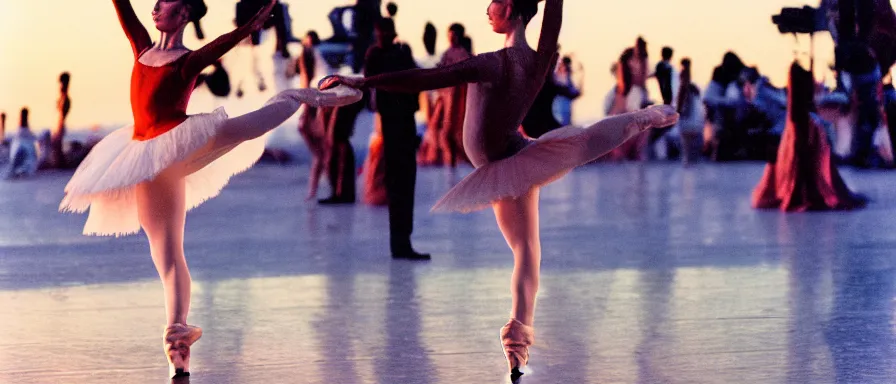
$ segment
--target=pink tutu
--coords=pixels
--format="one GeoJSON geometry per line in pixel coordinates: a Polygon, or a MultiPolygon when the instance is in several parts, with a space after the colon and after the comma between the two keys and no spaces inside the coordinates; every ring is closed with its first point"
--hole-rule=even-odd
{"type": "MultiPolygon", "coordinates": [[[[188,211],[218,195],[227,184],[231,177],[252,167],[262,155],[265,147],[265,136],[243,142],[233,147],[215,151],[210,151],[208,145],[228,118],[223,108],[218,108],[213,113],[192,115],[183,122],[169,131],[151,139],[143,141],[133,140],[133,125],[114,131],[98,143],[80,165],[65,188],[65,195],[59,207],[60,211],[80,213],[90,210],[83,232],[84,235],[119,236],[137,233],[140,229],[137,213],[135,185],[151,180],[174,164],[183,163],[186,169],[200,169],[184,176],[186,187],[185,203],[188,211]],[[196,153],[205,150],[209,153],[196,153]]],[[[316,106],[344,105],[360,100],[361,92],[345,87],[339,87],[323,92],[309,90],[298,95],[300,101],[316,106]]]]}
{"type": "Polygon", "coordinates": [[[564,176],[574,168],[595,160],[631,138],[641,134],[648,126],[664,126],[675,123],[678,117],[672,108],[667,106],[658,106],[639,111],[610,117],[588,128],[569,126],[554,130],[531,142],[517,153],[507,158],[486,164],[476,169],[442,197],[432,208],[432,212],[470,212],[490,207],[495,202],[506,199],[519,198],[534,188],[546,185],[564,176]]]}
{"type": "Polygon", "coordinates": [[[548,184],[564,176],[574,168],[584,164],[597,157],[584,153],[585,141],[582,136],[587,132],[584,128],[569,126],[551,131],[536,140],[531,141],[527,146],[511,157],[486,164],[476,169],[444,195],[432,208],[432,212],[461,212],[466,213],[488,208],[496,201],[509,198],[517,198],[525,194],[533,188],[548,184]]]}

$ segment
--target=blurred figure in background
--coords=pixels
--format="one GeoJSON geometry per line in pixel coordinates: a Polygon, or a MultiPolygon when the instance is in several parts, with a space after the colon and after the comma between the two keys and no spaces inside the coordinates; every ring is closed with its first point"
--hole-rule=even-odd
{"type": "Polygon", "coordinates": [[[555,98],[553,104],[553,114],[561,126],[572,125],[572,102],[582,94],[582,86],[576,84],[584,84],[584,71],[580,63],[574,71],[571,56],[564,56],[558,66],[554,76],[553,83],[567,92],[560,92],[555,98]],[[574,80],[574,75],[578,77],[574,80]]]}
{"type": "Polygon", "coordinates": [[[832,151],[820,118],[815,113],[815,82],[811,74],[794,61],[790,70],[788,105],[788,119],[776,157],[766,167],[762,180],[753,192],[752,205],[756,208],[776,208],[786,211],[831,210],[862,208],[865,204],[867,199],[850,191],[840,176],[836,166],[832,160],[832,151]]]}
{"type": "Polygon", "coordinates": [[[318,114],[322,113],[322,120],[327,121],[327,126],[325,146],[326,170],[331,188],[331,196],[318,202],[323,205],[344,204],[353,204],[356,200],[356,186],[355,157],[353,148],[350,141],[358,115],[364,107],[365,103],[361,101],[352,104],[334,108],[331,112],[319,110],[318,114]]]}
{"type": "MultiPolygon", "coordinates": [[[[464,118],[466,109],[466,85],[460,85],[439,90],[428,129],[424,136],[420,151],[420,165],[443,165],[455,167],[459,161],[466,161],[462,143],[464,118]]],[[[450,26],[448,32],[449,48],[443,55],[437,67],[447,67],[464,61],[472,57],[471,53],[463,46],[463,41],[466,36],[465,28],[462,24],[455,23],[450,26]]]]}
{"type": "MultiPolygon", "coordinates": [[[[649,76],[656,79],[661,93],[662,101],[664,105],[673,105],[675,91],[674,84],[676,82],[675,75],[675,71],[671,63],[674,52],[672,48],[668,47],[663,47],[661,52],[662,60],[657,63],[654,69],[654,73],[649,76]]],[[[663,158],[667,156],[662,146],[666,146],[666,140],[661,140],[674,127],[665,127],[667,128],[654,130],[650,131],[648,142],[648,148],[652,158],[663,158]],[[657,147],[659,141],[660,148],[657,147]]]]}
{"type": "Polygon", "coordinates": [[[4,165],[9,161],[10,138],[6,134],[5,125],[6,127],[6,113],[0,113],[0,165],[4,165]]]}
{"type": "Polygon", "coordinates": [[[785,90],[774,87],[766,76],[762,76],[757,69],[755,67],[743,69],[739,80],[742,85],[744,100],[744,128],[746,132],[747,142],[743,143],[746,148],[748,160],[767,160],[776,153],[787,119],[787,95],[785,90]]]}
{"type": "MultiPolygon", "coordinates": [[[[646,101],[646,94],[643,87],[639,86],[635,82],[637,76],[632,68],[640,68],[642,61],[638,57],[634,48],[627,48],[622,54],[614,67],[616,71],[616,86],[606,98],[605,105],[607,116],[615,116],[640,110],[646,101]]],[[[647,143],[650,132],[644,130],[611,151],[605,158],[618,161],[622,160],[645,161],[647,156],[647,143]]]]}
{"type": "Polygon", "coordinates": [[[746,156],[741,145],[746,142],[746,137],[740,126],[741,118],[740,114],[744,101],[743,91],[738,82],[741,73],[746,67],[739,57],[734,52],[727,52],[723,58],[722,64],[716,67],[713,72],[712,78],[704,93],[704,102],[707,108],[707,116],[712,125],[712,130],[708,145],[712,160],[719,161],[742,159],[746,156]]]}
{"type": "MultiPolygon", "coordinates": [[[[303,105],[299,108],[298,117],[298,132],[308,147],[311,157],[311,170],[309,176],[309,182],[306,200],[312,200],[316,198],[320,179],[326,167],[327,159],[326,141],[328,132],[327,127],[331,124],[329,116],[319,116],[321,110],[312,106],[303,105]]],[[[317,88],[317,83],[328,74],[328,67],[317,48],[321,42],[317,32],[312,30],[307,32],[302,41],[302,51],[295,61],[288,68],[287,77],[290,78],[299,75],[299,88],[317,88]]]]}
{"type": "Polygon", "coordinates": [[[547,73],[547,78],[528,111],[521,125],[524,133],[529,137],[537,139],[551,131],[564,126],[554,115],[554,105],[556,100],[561,97],[571,101],[579,97],[580,93],[574,86],[570,86],[560,82],[556,75],[558,63],[555,61],[552,68],[547,73]]]}
{"type": "Polygon", "coordinates": [[[356,36],[352,42],[352,69],[354,73],[360,73],[363,68],[367,51],[374,41],[374,28],[377,22],[382,18],[381,9],[382,0],[357,0],[356,4],[354,7],[353,26],[356,36]]]}
{"type": "Polygon", "coordinates": [[[218,59],[213,65],[213,71],[208,74],[200,74],[196,82],[196,87],[205,84],[209,91],[214,97],[215,106],[221,106],[222,102],[231,94],[231,85],[229,73],[226,70],[223,65],[222,60],[218,59]]]}
{"type": "Polygon", "coordinates": [[[69,72],[64,72],[59,76],[60,88],[60,95],[57,101],[57,110],[59,114],[59,118],[55,129],[52,133],[51,142],[51,152],[48,165],[52,168],[67,168],[68,166],[65,155],[64,148],[64,140],[66,132],[66,120],[70,111],[71,105],[71,100],[69,96],[69,86],[71,78],[69,72]]]}
{"type": "Polygon", "coordinates": [[[673,105],[673,97],[674,93],[673,84],[674,70],[671,61],[673,57],[674,51],[671,47],[663,47],[661,55],[662,55],[662,60],[656,65],[654,74],[653,75],[656,79],[660,90],[664,105],[673,105]]]}
{"type": "MultiPolygon", "coordinates": [[[[428,22],[424,29],[423,40],[425,51],[424,55],[415,58],[418,67],[426,69],[435,68],[438,64],[441,58],[436,54],[437,32],[436,28],[432,23],[428,22]]],[[[420,93],[420,109],[416,117],[418,129],[418,135],[424,136],[428,129],[429,123],[432,118],[438,96],[438,90],[433,90],[420,93]]],[[[422,146],[420,152],[423,153],[422,146]]]]}
{"type": "Polygon", "coordinates": [[[7,179],[24,177],[29,177],[35,174],[39,165],[37,147],[37,138],[31,130],[29,123],[29,109],[23,108],[20,115],[20,122],[18,130],[12,135],[11,140],[9,162],[5,176],[7,179]]]}
{"type": "Polygon", "coordinates": [[[680,116],[678,127],[680,136],[682,161],[685,167],[690,165],[693,159],[700,156],[702,145],[702,135],[705,124],[705,118],[706,116],[705,107],[701,99],[699,88],[693,82],[691,72],[691,61],[688,57],[681,60],[680,87],[678,92],[676,105],[680,116]]]}

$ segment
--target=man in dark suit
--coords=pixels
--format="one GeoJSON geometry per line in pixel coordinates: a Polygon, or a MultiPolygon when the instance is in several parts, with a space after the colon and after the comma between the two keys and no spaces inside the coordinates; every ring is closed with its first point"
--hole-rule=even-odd
{"type": "Polygon", "coordinates": [[[655,74],[661,93],[664,105],[672,105],[673,97],[673,89],[672,85],[673,81],[673,68],[671,62],[674,50],[670,47],[664,47],[662,50],[662,60],[655,66],[655,74]]]}
{"type": "MultiPolygon", "coordinates": [[[[430,255],[416,252],[411,246],[411,236],[413,229],[413,216],[416,175],[416,152],[418,145],[414,115],[419,108],[417,94],[390,92],[379,90],[373,96],[375,106],[381,117],[385,162],[385,179],[389,213],[390,229],[390,244],[393,258],[401,259],[428,260],[430,255]]],[[[417,68],[410,49],[407,45],[394,43],[397,36],[392,19],[380,19],[376,24],[375,32],[376,44],[368,50],[365,59],[364,76],[368,77],[380,74],[417,68]]]]}
{"type": "MultiPolygon", "coordinates": [[[[668,47],[664,47],[661,52],[662,60],[655,66],[654,74],[660,89],[664,105],[672,105],[673,99],[673,77],[674,71],[671,62],[674,52],[672,48],[668,47]]],[[[653,145],[673,127],[666,127],[662,129],[651,130],[648,142],[650,146],[650,152],[653,153],[653,145]]]]}
{"type": "Polygon", "coordinates": [[[356,37],[352,43],[353,60],[352,67],[354,73],[359,73],[365,61],[365,55],[374,40],[374,27],[382,17],[381,10],[382,0],[358,0],[354,7],[353,26],[356,37]]]}

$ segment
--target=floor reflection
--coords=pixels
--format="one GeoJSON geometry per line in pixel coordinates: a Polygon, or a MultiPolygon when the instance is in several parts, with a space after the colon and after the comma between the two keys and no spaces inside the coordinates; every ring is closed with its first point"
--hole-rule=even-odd
{"type": "Polygon", "coordinates": [[[896,279],[896,270],[889,255],[883,256],[883,250],[859,252],[843,250],[836,255],[834,266],[832,301],[831,313],[825,328],[825,334],[838,383],[892,383],[896,374],[896,343],[894,343],[892,317],[894,309],[894,279],[896,279]]]}
{"type": "Polygon", "coordinates": [[[418,293],[417,276],[415,270],[416,262],[393,262],[390,266],[384,323],[385,331],[385,344],[374,359],[374,370],[379,384],[410,382],[425,384],[435,383],[434,371],[432,367],[430,352],[423,347],[423,330],[421,324],[420,300],[424,300],[418,293]]]}
{"type": "MultiPolygon", "coordinates": [[[[736,382],[812,384],[896,382],[896,341],[893,334],[896,288],[895,193],[887,176],[877,173],[850,174],[851,182],[877,194],[871,207],[859,212],[786,215],[749,209],[749,192],[761,173],[761,165],[698,165],[688,170],[662,164],[616,166],[603,164],[572,173],[544,190],[542,205],[544,258],[531,371],[523,383],[663,383],[736,382]]],[[[387,384],[505,383],[506,367],[497,332],[507,319],[512,258],[488,211],[465,215],[430,215],[422,213],[447,188],[452,175],[436,170],[422,170],[416,243],[437,256],[429,263],[396,262],[388,258],[387,211],[360,206],[329,209],[301,202],[292,170],[263,166],[236,178],[231,188],[189,216],[186,248],[196,288],[190,320],[206,331],[194,350],[192,384],[269,383],[281,382],[387,384]]],[[[142,238],[92,239],[78,236],[82,219],[58,214],[46,195],[60,191],[66,179],[51,177],[26,184],[1,184],[0,234],[0,349],[0,383],[140,383],[165,381],[167,369],[159,340],[164,320],[161,290],[142,238]],[[45,190],[38,201],[25,187],[45,190]],[[28,218],[22,226],[13,225],[19,216],[28,218]]]]}

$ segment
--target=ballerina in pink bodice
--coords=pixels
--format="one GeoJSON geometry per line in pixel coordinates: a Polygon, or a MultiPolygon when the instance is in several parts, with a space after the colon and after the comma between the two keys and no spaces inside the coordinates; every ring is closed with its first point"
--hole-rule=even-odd
{"type": "Polygon", "coordinates": [[[514,255],[514,270],[511,283],[512,303],[511,318],[501,331],[501,339],[512,376],[517,377],[528,361],[528,348],[534,340],[534,319],[535,299],[538,287],[541,252],[538,225],[538,199],[540,187],[561,177],[575,167],[596,159],[646,129],[674,124],[679,117],[671,107],[661,106],[608,118],[586,128],[568,127],[555,130],[536,140],[527,139],[517,130],[557,57],[557,40],[561,28],[563,0],[546,0],[544,19],[537,51],[530,48],[525,35],[526,24],[536,15],[538,0],[492,0],[488,8],[488,17],[494,31],[506,35],[505,48],[495,52],[484,53],[450,66],[432,69],[417,69],[380,75],[362,79],[353,79],[336,76],[323,80],[321,90],[341,83],[356,88],[373,88],[396,92],[413,92],[469,84],[463,142],[465,151],[476,169],[443,197],[433,210],[467,212],[488,207],[493,208],[500,228],[514,255]]]}

